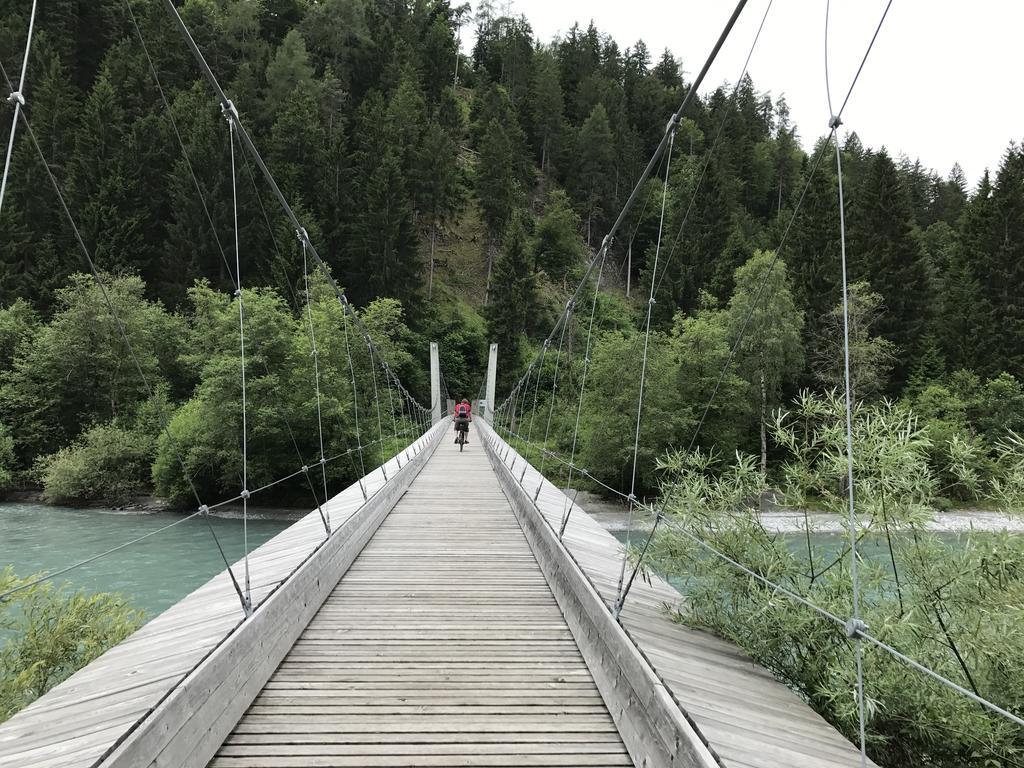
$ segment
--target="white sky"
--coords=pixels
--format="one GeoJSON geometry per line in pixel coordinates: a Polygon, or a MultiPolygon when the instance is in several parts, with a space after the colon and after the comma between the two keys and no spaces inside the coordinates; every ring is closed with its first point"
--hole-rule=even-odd
{"type": "MultiPolygon", "coordinates": [[[[961,164],[973,188],[986,166],[994,173],[1010,140],[1024,140],[1024,0],[895,0],[844,115],[844,130],[856,131],[865,145],[877,148],[885,145],[893,156],[905,153],[945,176],[956,161],[961,164]]],[[[623,50],[642,37],[656,62],[666,46],[682,61],[687,81],[695,76],[736,4],[729,0],[513,0],[510,12],[527,16],[536,36],[545,41],[569,29],[576,20],[584,29],[592,18],[600,32],[613,36],[623,50]]],[[[775,0],[749,67],[756,88],[776,96],[784,92],[805,149],[826,132],[829,118],[823,69],[825,0],[775,0]]],[[[829,52],[833,99],[838,110],[885,5],[885,0],[832,0],[829,52]]],[[[750,0],[707,77],[702,92],[738,78],[769,0],[750,0]]]]}

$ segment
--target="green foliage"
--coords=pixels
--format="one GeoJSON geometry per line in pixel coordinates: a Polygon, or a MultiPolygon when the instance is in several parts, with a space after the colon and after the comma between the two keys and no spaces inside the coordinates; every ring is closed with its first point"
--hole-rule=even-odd
{"type": "Polygon", "coordinates": [[[499,345],[499,349],[505,364],[499,369],[500,385],[501,390],[507,392],[518,377],[522,338],[528,327],[536,303],[534,279],[528,258],[526,236],[521,219],[517,216],[511,223],[504,248],[496,263],[495,272],[496,295],[487,315],[488,331],[491,339],[499,345]]]}
{"type": "Polygon", "coordinates": [[[7,427],[0,421],[0,493],[8,488],[12,482],[15,459],[14,446],[14,441],[7,427]]]}
{"type": "Polygon", "coordinates": [[[584,246],[579,237],[580,225],[580,218],[572,209],[567,195],[562,190],[554,190],[550,194],[542,216],[538,221],[534,234],[532,245],[534,269],[542,269],[552,278],[556,280],[564,278],[568,272],[580,263],[584,253],[584,246]]]}
{"type": "MultiPolygon", "coordinates": [[[[119,595],[73,592],[47,582],[23,589],[0,603],[0,630],[8,636],[0,651],[0,722],[8,718],[132,633],[142,624],[143,615],[129,606],[119,595]]],[[[19,579],[8,566],[0,575],[0,593],[28,583],[32,579],[19,579]]]]}
{"type": "Polygon", "coordinates": [[[614,182],[608,170],[614,166],[614,143],[607,112],[603,104],[597,104],[581,127],[576,141],[577,153],[572,187],[587,224],[587,241],[592,242],[593,226],[602,227],[608,221],[614,218],[614,182]]]}
{"type": "Polygon", "coordinates": [[[519,190],[516,178],[511,145],[506,127],[493,118],[487,125],[480,141],[480,155],[477,166],[476,179],[476,190],[484,220],[492,239],[500,239],[518,202],[519,190]]]}
{"type": "Polygon", "coordinates": [[[901,355],[895,362],[893,373],[897,382],[904,383],[921,351],[922,336],[930,315],[931,299],[923,251],[913,228],[913,211],[906,187],[888,155],[882,150],[869,159],[867,175],[861,186],[858,205],[851,220],[849,253],[856,254],[850,271],[856,280],[870,281],[873,289],[880,294],[887,311],[879,318],[878,332],[898,348],[901,355]]]}
{"type": "MultiPolygon", "coordinates": [[[[851,399],[856,402],[868,399],[884,391],[899,351],[890,340],[876,334],[883,311],[882,297],[872,291],[867,283],[852,283],[848,290],[850,377],[851,399]]],[[[841,301],[820,321],[822,330],[816,345],[812,366],[816,379],[827,388],[840,389],[845,386],[843,307],[841,301]]]]}
{"type": "Polygon", "coordinates": [[[55,503],[106,501],[112,503],[124,503],[148,490],[150,470],[155,447],[152,437],[111,423],[94,426],[88,430],[75,442],[51,455],[38,458],[36,465],[36,473],[42,483],[44,500],[55,503]]]}
{"type": "MultiPolygon", "coordinates": [[[[199,283],[188,291],[193,310],[188,342],[181,359],[201,375],[190,400],[171,418],[168,434],[160,435],[153,472],[157,493],[181,501],[189,498],[181,464],[203,498],[242,491],[242,456],[240,438],[242,433],[241,368],[238,331],[239,313],[238,302],[199,283]]],[[[301,328],[277,293],[261,289],[244,291],[243,300],[249,345],[246,351],[247,424],[249,488],[255,488],[293,470],[297,462],[286,422],[293,399],[306,391],[289,388],[290,378],[306,371],[305,361],[300,365],[293,345],[301,328]]],[[[295,424],[299,414],[291,414],[295,424]]]]}
{"type": "MultiPolygon", "coordinates": [[[[858,407],[854,417],[855,495],[858,512],[857,535],[862,547],[880,546],[885,558],[859,562],[862,615],[873,635],[932,669],[1012,711],[1020,711],[1023,674],[1017,661],[1024,649],[1020,610],[1024,582],[1018,565],[1024,557],[1021,540],[1005,534],[971,534],[952,547],[924,531],[936,485],[928,467],[928,439],[912,412],[884,404],[858,407]]],[[[858,723],[852,653],[843,628],[744,573],[696,542],[702,541],[768,580],[839,616],[848,616],[852,593],[848,545],[823,551],[811,543],[820,533],[807,521],[807,547],[794,548],[762,526],[757,501],[767,486],[752,457],[741,455],[726,464],[707,452],[673,453],[661,462],[670,516],[650,549],[655,567],[686,578],[688,599],[679,621],[713,631],[737,644],[797,692],[852,740],[857,738],[858,723]]],[[[1019,729],[871,646],[866,646],[864,669],[869,756],[881,765],[995,766],[1024,749],[1019,729]]],[[[839,513],[845,506],[845,411],[839,398],[805,395],[778,417],[771,434],[786,451],[782,503],[804,509],[809,500],[839,513]]]]}
{"type": "Polygon", "coordinates": [[[177,383],[180,373],[177,365],[178,345],[182,336],[182,320],[167,313],[160,304],[144,299],[144,283],[137,277],[107,278],[107,292],[118,318],[112,317],[100,288],[86,275],[74,275],[69,286],[58,291],[59,308],[53,319],[36,333],[31,343],[16,347],[13,367],[3,378],[0,388],[0,403],[8,418],[21,461],[29,465],[37,456],[73,441],[88,425],[130,416],[149,393],[136,368],[136,361],[152,386],[165,382],[177,383]],[[130,340],[135,357],[129,353],[121,332],[130,340]]]}
{"type": "Polygon", "coordinates": [[[735,272],[735,290],[729,302],[727,313],[730,341],[737,345],[737,366],[749,383],[760,408],[761,466],[764,471],[767,461],[766,426],[769,409],[778,405],[783,386],[794,382],[803,366],[804,358],[801,337],[803,314],[795,305],[791,292],[784,262],[776,260],[774,252],[758,251],[735,272]]]}
{"type": "Polygon", "coordinates": [[[39,325],[39,317],[28,302],[22,298],[18,298],[8,307],[0,307],[0,372],[8,370],[12,367],[14,359],[20,345],[31,340],[39,325]]]}
{"type": "MultiPolygon", "coordinates": [[[[748,384],[732,372],[722,373],[730,350],[727,320],[721,311],[705,309],[690,317],[678,316],[670,333],[652,331],[647,353],[647,366],[637,466],[637,489],[648,490],[655,488],[654,470],[657,457],[674,445],[717,445],[729,451],[741,444],[751,411],[748,384]],[[704,414],[704,409],[717,387],[717,395],[704,414]]],[[[632,331],[604,333],[595,341],[582,418],[581,457],[585,465],[599,478],[618,488],[629,488],[632,483],[632,464],[639,390],[639,372],[644,342],[642,334],[632,331]]]]}

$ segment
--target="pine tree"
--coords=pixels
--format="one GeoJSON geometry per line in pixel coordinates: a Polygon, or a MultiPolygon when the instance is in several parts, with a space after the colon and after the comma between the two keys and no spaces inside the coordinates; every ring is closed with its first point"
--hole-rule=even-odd
{"type": "Polygon", "coordinates": [[[312,86],[314,81],[313,72],[304,40],[298,29],[290,29],[266,69],[266,103],[267,117],[272,120],[278,109],[286,105],[296,89],[301,86],[312,86]]]}
{"type": "Polygon", "coordinates": [[[879,324],[879,331],[899,348],[900,359],[894,370],[895,385],[903,385],[921,351],[921,338],[927,326],[932,305],[923,251],[914,228],[914,219],[909,196],[899,176],[895,165],[883,149],[872,158],[863,184],[847,220],[849,229],[848,263],[852,279],[869,281],[873,289],[881,295],[886,312],[879,324]]]}
{"type": "Polygon", "coordinates": [[[560,135],[563,128],[563,96],[559,82],[557,64],[552,54],[546,49],[541,49],[535,56],[534,75],[530,95],[530,110],[535,150],[539,151],[540,168],[543,173],[548,170],[552,155],[557,152],[560,135]]]}
{"type": "Polygon", "coordinates": [[[456,213],[464,200],[456,145],[439,123],[431,121],[427,127],[423,137],[417,164],[416,185],[417,208],[424,213],[430,232],[430,262],[427,295],[428,300],[432,295],[435,245],[438,227],[442,225],[456,213]]]}
{"type": "Polygon", "coordinates": [[[981,255],[979,274],[989,316],[986,331],[998,346],[988,364],[988,373],[996,376],[1000,367],[1017,377],[1024,377],[1024,147],[1011,143],[1003,158],[992,190],[990,215],[987,222],[987,232],[982,234],[982,241],[989,249],[981,255]]]}
{"type": "Polygon", "coordinates": [[[606,111],[603,105],[597,104],[581,127],[577,138],[576,167],[573,185],[576,197],[580,202],[586,221],[586,234],[588,245],[593,243],[595,226],[602,229],[609,218],[614,215],[614,142],[606,111]]]}
{"type": "Polygon", "coordinates": [[[521,346],[536,302],[534,285],[522,215],[517,213],[510,222],[503,249],[495,264],[495,287],[494,299],[487,311],[487,321],[490,340],[497,344],[505,364],[499,367],[500,390],[507,391],[515,380],[520,368],[521,346]]]}
{"type": "Polygon", "coordinates": [[[142,207],[147,203],[138,196],[138,168],[131,154],[132,146],[126,115],[117,93],[106,74],[101,73],[82,109],[82,119],[70,165],[68,187],[80,231],[97,264],[111,271],[140,271],[148,265],[148,256],[143,245],[142,207]]]}
{"type": "Polygon", "coordinates": [[[488,233],[487,256],[487,285],[485,289],[485,305],[489,300],[494,244],[503,238],[507,222],[518,204],[519,193],[516,181],[510,142],[503,125],[493,118],[488,125],[480,142],[475,184],[477,197],[488,233]]]}
{"type": "Polygon", "coordinates": [[[347,275],[351,275],[350,295],[357,304],[366,304],[373,298],[384,296],[399,298],[407,308],[416,303],[420,280],[417,245],[405,183],[398,154],[389,149],[383,155],[368,176],[357,186],[356,197],[358,205],[350,232],[347,275]]]}
{"type": "Polygon", "coordinates": [[[580,218],[573,210],[566,194],[560,190],[553,190],[550,194],[542,216],[537,223],[532,246],[534,272],[542,268],[553,279],[563,279],[568,271],[578,264],[585,250],[579,236],[580,218]]]}

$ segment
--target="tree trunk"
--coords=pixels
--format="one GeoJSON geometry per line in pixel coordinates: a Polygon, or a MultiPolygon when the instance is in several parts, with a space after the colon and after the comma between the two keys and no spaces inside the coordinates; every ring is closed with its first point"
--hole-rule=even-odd
{"type": "Polygon", "coordinates": [[[763,371],[760,376],[761,408],[760,433],[761,447],[761,469],[762,473],[766,473],[767,459],[766,422],[767,399],[766,384],[763,371]]]}
{"type": "Polygon", "coordinates": [[[631,274],[632,266],[631,268],[632,240],[629,241],[627,252],[627,260],[626,283],[626,298],[630,298],[631,278],[631,274]]]}
{"type": "Polygon", "coordinates": [[[492,267],[493,245],[491,240],[488,240],[487,251],[487,272],[485,289],[484,306],[488,306],[489,302],[489,295],[491,280],[492,267]]]}
{"type": "Polygon", "coordinates": [[[432,284],[434,268],[435,241],[436,237],[436,221],[432,224],[431,237],[430,260],[430,266],[428,282],[428,300],[430,300],[432,296],[432,284]]]}
{"type": "MultiPolygon", "coordinates": [[[[765,377],[762,370],[760,377],[761,405],[760,433],[761,449],[761,469],[762,475],[766,475],[767,459],[766,422],[767,397],[765,377]]],[[[766,498],[767,492],[762,492],[761,497],[760,510],[762,514],[766,511],[766,498]]]]}

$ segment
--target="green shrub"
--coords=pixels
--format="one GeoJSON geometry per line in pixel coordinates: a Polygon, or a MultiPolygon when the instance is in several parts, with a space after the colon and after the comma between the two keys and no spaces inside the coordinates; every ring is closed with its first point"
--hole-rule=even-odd
{"type": "Polygon", "coordinates": [[[9,487],[13,478],[13,468],[15,459],[14,448],[14,441],[5,425],[0,422],[0,492],[9,487]]]}
{"type": "MultiPolygon", "coordinates": [[[[129,606],[120,595],[110,594],[69,593],[66,587],[44,583],[18,591],[0,604],[0,631],[10,635],[0,650],[0,722],[5,720],[135,631],[143,623],[143,614],[129,606]]],[[[19,580],[9,567],[0,572],[0,594],[29,580],[19,580]]]]}
{"type": "Polygon", "coordinates": [[[43,496],[48,501],[55,503],[99,500],[120,503],[147,491],[153,450],[153,439],[134,431],[123,429],[113,424],[104,424],[92,427],[75,443],[39,460],[37,464],[37,473],[43,485],[43,496]]]}
{"type": "MultiPolygon", "coordinates": [[[[941,503],[927,458],[931,443],[909,410],[883,403],[854,410],[855,498],[859,515],[861,614],[871,634],[946,677],[1015,713],[1024,712],[1024,615],[1024,542],[1018,535],[993,533],[964,535],[954,546],[926,531],[934,507],[941,503]],[[882,552],[881,558],[864,557],[871,550],[882,552]]],[[[811,545],[816,536],[810,521],[806,545],[796,546],[762,526],[758,502],[766,481],[749,455],[726,464],[703,452],[670,454],[660,464],[667,471],[668,517],[651,547],[652,563],[669,574],[684,578],[688,585],[686,608],[677,618],[690,626],[707,629],[734,642],[794,690],[855,743],[858,738],[855,667],[851,644],[841,627],[713,555],[694,541],[705,541],[758,574],[842,618],[849,616],[853,597],[848,544],[836,549],[811,545]]],[[[885,653],[865,644],[864,669],[868,755],[880,765],[957,768],[1017,765],[1013,757],[1024,753],[1024,731],[885,653]]],[[[772,436],[785,453],[782,504],[802,508],[810,499],[834,514],[845,514],[845,412],[841,398],[803,395],[790,412],[778,414],[772,436]]],[[[1007,459],[1024,468],[1020,452],[1007,459]]],[[[1008,493],[1024,487],[1024,482],[1013,481],[1008,493]]]]}

